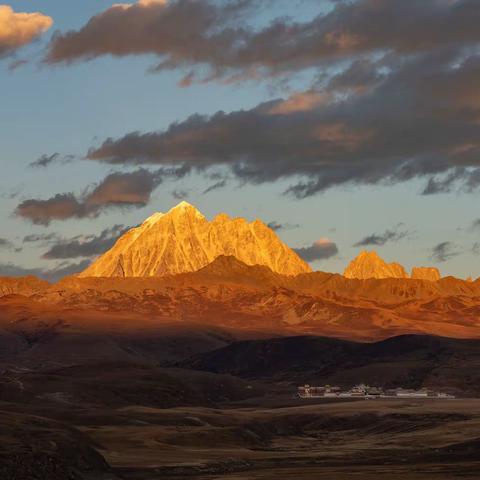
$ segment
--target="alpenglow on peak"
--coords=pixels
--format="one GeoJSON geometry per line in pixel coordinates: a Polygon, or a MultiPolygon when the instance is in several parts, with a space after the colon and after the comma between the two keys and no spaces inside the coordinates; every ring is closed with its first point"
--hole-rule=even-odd
{"type": "Polygon", "coordinates": [[[347,278],[356,279],[365,279],[374,278],[378,279],[391,278],[408,278],[408,275],[403,266],[396,262],[390,263],[385,262],[375,251],[362,251],[356,258],[352,260],[345,270],[343,275],[347,278]]]}
{"type": "Polygon", "coordinates": [[[84,277],[152,277],[196,271],[209,264],[221,255],[233,256],[247,265],[263,265],[280,274],[293,275],[310,272],[311,268],[297,254],[281,241],[273,231],[260,221],[249,222],[242,218],[232,218],[225,214],[219,214],[211,222],[197,209],[187,202],[181,202],[166,213],[155,213],[144,221],[141,225],[126,232],[111,249],[101,256],[79,276],[84,277]]]}

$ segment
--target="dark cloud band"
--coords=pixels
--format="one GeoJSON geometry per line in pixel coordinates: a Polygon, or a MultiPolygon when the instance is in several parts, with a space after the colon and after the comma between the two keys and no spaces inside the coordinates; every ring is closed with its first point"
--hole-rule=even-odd
{"type": "Polygon", "coordinates": [[[480,10],[477,0],[404,0],[400,1],[378,0],[358,0],[339,2],[326,14],[321,7],[310,21],[298,22],[290,18],[276,18],[269,25],[255,26],[247,20],[268,0],[234,0],[227,2],[184,0],[170,0],[166,2],[155,1],[116,5],[91,18],[81,29],[56,34],[52,41],[45,61],[49,63],[66,63],[109,55],[119,56],[153,54],[160,58],[156,70],[183,68],[188,70],[180,84],[189,85],[200,74],[203,81],[222,79],[233,81],[289,73],[331,62],[378,52],[393,52],[400,55],[429,51],[433,48],[472,44],[480,40],[479,22],[480,10]],[[202,76],[202,67],[208,70],[202,76]]]}

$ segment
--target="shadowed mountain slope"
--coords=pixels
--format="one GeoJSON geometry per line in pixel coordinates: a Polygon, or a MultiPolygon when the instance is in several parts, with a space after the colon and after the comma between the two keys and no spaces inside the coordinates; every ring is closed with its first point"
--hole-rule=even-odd
{"type": "Polygon", "coordinates": [[[357,343],[323,337],[293,337],[237,342],[217,350],[197,355],[178,364],[183,367],[221,373],[228,373],[246,378],[261,378],[278,381],[287,381],[295,384],[308,383],[316,385],[329,384],[348,386],[363,382],[389,387],[397,387],[418,388],[423,386],[449,390],[457,393],[473,395],[480,393],[480,340],[461,340],[432,336],[405,335],[374,343],[357,343]]]}

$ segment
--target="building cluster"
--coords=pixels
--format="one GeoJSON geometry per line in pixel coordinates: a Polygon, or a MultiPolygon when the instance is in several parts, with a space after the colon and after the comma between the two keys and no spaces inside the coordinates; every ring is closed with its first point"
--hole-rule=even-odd
{"type": "Polygon", "coordinates": [[[348,390],[343,390],[341,387],[328,385],[315,387],[308,384],[298,387],[298,396],[301,398],[362,398],[366,399],[383,398],[455,398],[453,395],[424,388],[417,390],[400,388],[392,389],[384,389],[380,387],[361,384],[355,386],[348,390]]]}

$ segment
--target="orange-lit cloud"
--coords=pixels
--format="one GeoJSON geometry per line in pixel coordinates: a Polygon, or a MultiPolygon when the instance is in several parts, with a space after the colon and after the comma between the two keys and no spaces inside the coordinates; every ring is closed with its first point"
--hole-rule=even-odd
{"type": "Polygon", "coordinates": [[[364,143],[368,141],[372,136],[372,132],[356,130],[350,128],[346,125],[342,123],[333,123],[329,124],[325,124],[319,127],[314,128],[314,136],[324,142],[341,145],[345,149],[349,151],[354,151],[364,143]]]}
{"type": "Polygon", "coordinates": [[[135,3],[124,3],[114,4],[111,8],[119,7],[123,9],[128,9],[133,7],[136,6],[146,7],[154,5],[165,5],[167,2],[167,0],[139,0],[135,3]]]}
{"type": "Polygon", "coordinates": [[[332,95],[328,93],[322,93],[311,91],[304,92],[297,92],[293,94],[287,99],[273,106],[268,112],[272,114],[286,114],[311,110],[319,106],[328,104],[332,99],[332,95]]]}
{"type": "Polygon", "coordinates": [[[32,13],[17,13],[9,5],[0,5],[0,55],[8,53],[17,49],[31,42],[48,30],[53,24],[53,19],[50,17],[38,12],[32,13]]]}

